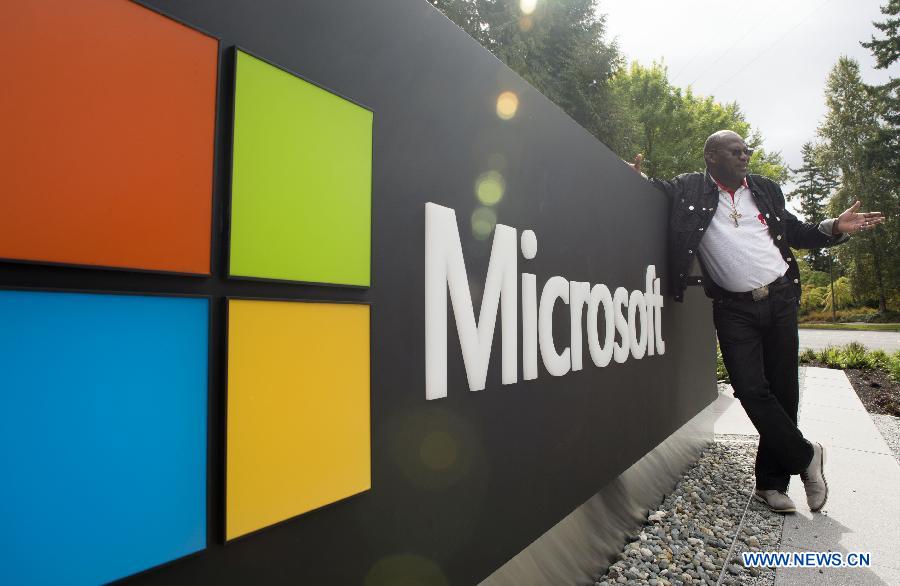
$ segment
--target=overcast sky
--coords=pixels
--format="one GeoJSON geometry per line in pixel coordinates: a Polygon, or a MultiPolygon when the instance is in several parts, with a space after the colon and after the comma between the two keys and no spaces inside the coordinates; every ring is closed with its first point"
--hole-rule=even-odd
{"type": "Polygon", "coordinates": [[[825,112],[823,92],[827,74],[841,55],[851,56],[860,63],[863,80],[869,83],[880,83],[898,74],[896,66],[887,72],[874,69],[874,58],[859,42],[870,38],[876,31],[871,22],[885,20],[878,7],[888,0],[767,0],[725,2],[718,0],[599,0],[599,11],[607,15],[608,38],[617,38],[621,50],[628,59],[648,64],[655,60],[664,62],[668,69],[670,82],[681,87],[691,85],[696,93],[713,96],[722,103],[737,101],[751,125],[762,132],[766,150],[780,151],[791,168],[801,165],[801,144],[812,139],[825,112]]]}

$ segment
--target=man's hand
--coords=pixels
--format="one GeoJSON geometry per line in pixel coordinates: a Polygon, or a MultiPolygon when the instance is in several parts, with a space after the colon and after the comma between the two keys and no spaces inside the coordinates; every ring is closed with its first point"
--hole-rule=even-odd
{"type": "Polygon", "coordinates": [[[642,174],[642,170],[641,167],[643,159],[643,154],[637,154],[634,158],[632,163],[628,163],[637,173],[642,174]]]}
{"type": "Polygon", "coordinates": [[[858,199],[853,205],[841,214],[833,225],[833,232],[836,234],[846,233],[851,234],[864,230],[869,230],[884,222],[884,215],[880,212],[858,212],[861,203],[858,199]]]}

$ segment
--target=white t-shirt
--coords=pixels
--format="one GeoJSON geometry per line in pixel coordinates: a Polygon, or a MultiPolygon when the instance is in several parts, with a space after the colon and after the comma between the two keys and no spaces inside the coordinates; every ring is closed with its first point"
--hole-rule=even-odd
{"type": "Polygon", "coordinates": [[[719,204],[699,247],[699,254],[710,277],[723,289],[733,292],[746,292],[770,283],[786,273],[788,265],[770,236],[765,220],[761,215],[745,179],[743,185],[736,190],[733,196],[719,184],[719,204]],[[738,215],[736,227],[732,215],[736,209],[738,215]]]}

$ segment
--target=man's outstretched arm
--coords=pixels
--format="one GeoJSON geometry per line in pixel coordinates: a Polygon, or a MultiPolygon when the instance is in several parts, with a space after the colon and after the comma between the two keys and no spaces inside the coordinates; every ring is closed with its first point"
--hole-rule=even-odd
{"type": "Polygon", "coordinates": [[[873,229],[883,222],[884,218],[882,212],[858,212],[862,202],[857,201],[837,218],[828,219],[817,224],[802,222],[784,206],[784,198],[779,188],[776,195],[781,199],[780,203],[785,212],[787,223],[786,230],[789,245],[795,248],[817,248],[836,245],[845,242],[849,235],[861,231],[873,229]]]}
{"type": "Polygon", "coordinates": [[[870,230],[875,228],[885,220],[884,216],[882,212],[859,212],[862,203],[858,200],[851,207],[846,210],[838,217],[833,226],[833,234],[852,234],[861,231],[870,230]]]}

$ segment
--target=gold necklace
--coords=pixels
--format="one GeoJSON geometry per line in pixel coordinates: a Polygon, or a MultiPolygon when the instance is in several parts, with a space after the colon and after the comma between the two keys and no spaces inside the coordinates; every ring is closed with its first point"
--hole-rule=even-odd
{"type": "Polygon", "coordinates": [[[733,220],[735,228],[739,227],[738,219],[744,217],[737,210],[737,205],[739,202],[742,194],[738,195],[736,199],[734,195],[730,194],[731,198],[731,205],[732,211],[728,216],[733,220]]]}

